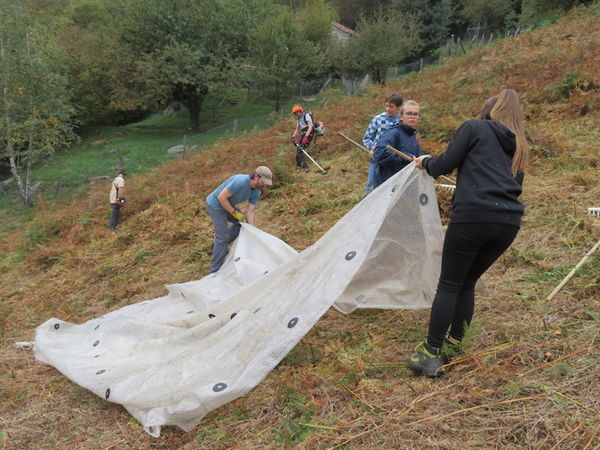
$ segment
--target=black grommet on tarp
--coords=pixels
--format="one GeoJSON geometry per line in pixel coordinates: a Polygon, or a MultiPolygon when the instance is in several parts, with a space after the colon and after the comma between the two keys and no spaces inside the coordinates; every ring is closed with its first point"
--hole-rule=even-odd
{"type": "Polygon", "coordinates": [[[419,201],[422,206],[423,204],[423,206],[427,204],[429,200],[427,194],[421,194],[419,197],[419,201]]]}
{"type": "Polygon", "coordinates": [[[212,389],[213,389],[214,392],[220,392],[227,388],[227,385],[224,383],[218,383],[214,385],[212,389]]]}
{"type": "Polygon", "coordinates": [[[392,191],[393,192],[394,192],[398,189],[399,185],[398,186],[397,184],[393,186],[392,191]]]}
{"type": "Polygon", "coordinates": [[[231,314],[230,319],[233,319],[237,314],[237,312],[235,312],[231,314]]]}
{"type": "Polygon", "coordinates": [[[236,257],[234,261],[237,262],[242,258],[238,257],[240,256],[236,257]]]}
{"type": "Polygon", "coordinates": [[[356,302],[361,303],[365,301],[365,296],[363,294],[359,294],[361,295],[358,295],[355,299],[356,302]]]}
{"type": "Polygon", "coordinates": [[[110,388],[108,388],[105,393],[105,399],[108,399],[110,395],[110,388]]]}
{"type": "Polygon", "coordinates": [[[98,370],[96,373],[96,375],[99,375],[105,372],[106,370],[104,369],[100,369],[102,370],[98,370]]]}
{"type": "Polygon", "coordinates": [[[189,311],[188,310],[187,314],[190,314],[194,312],[193,310],[189,311]]]}
{"type": "Polygon", "coordinates": [[[216,316],[215,315],[211,313],[211,314],[208,315],[209,319],[215,318],[216,316]]]}
{"type": "Polygon", "coordinates": [[[94,347],[98,345],[99,344],[99,340],[96,340],[93,345],[94,347]]]}
{"type": "Polygon", "coordinates": [[[347,260],[351,260],[352,259],[356,256],[357,252],[355,251],[350,251],[345,255],[345,259],[347,260]]]}
{"type": "Polygon", "coordinates": [[[60,328],[60,324],[59,323],[55,323],[54,325],[54,329],[58,330],[60,328]]]}
{"type": "Polygon", "coordinates": [[[297,324],[299,319],[296,317],[289,321],[287,326],[291,329],[292,328],[297,324]]]}
{"type": "Polygon", "coordinates": [[[93,329],[96,330],[100,327],[100,324],[99,324],[93,329]]]}

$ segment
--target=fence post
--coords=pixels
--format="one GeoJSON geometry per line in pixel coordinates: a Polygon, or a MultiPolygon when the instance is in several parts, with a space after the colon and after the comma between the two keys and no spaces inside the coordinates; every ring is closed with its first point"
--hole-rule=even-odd
{"type": "Polygon", "coordinates": [[[238,130],[238,120],[236,117],[233,122],[233,135],[236,135],[238,130]]]}
{"type": "Polygon", "coordinates": [[[423,68],[423,58],[420,58],[420,65],[419,72],[421,72],[423,68]]]}
{"type": "Polygon", "coordinates": [[[182,159],[186,159],[187,146],[186,141],[187,143],[187,135],[184,134],[183,139],[183,146],[182,159]]]}
{"type": "Polygon", "coordinates": [[[62,186],[61,187],[62,183],[61,180],[58,180],[56,185],[55,198],[59,198],[60,191],[62,186]]]}

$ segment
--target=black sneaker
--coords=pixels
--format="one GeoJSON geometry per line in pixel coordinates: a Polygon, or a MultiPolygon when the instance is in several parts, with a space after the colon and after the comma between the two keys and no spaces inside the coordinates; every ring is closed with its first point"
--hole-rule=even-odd
{"type": "Polygon", "coordinates": [[[420,344],[416,347],[417,352],[408,358],[407,363],[408,367],[417,374],[424,375],[430,377],[438,377],[444,374],[443,366],[449,362],[447,356],[443,354],[440,348],[434,348],[425,342],[420,344]]]}

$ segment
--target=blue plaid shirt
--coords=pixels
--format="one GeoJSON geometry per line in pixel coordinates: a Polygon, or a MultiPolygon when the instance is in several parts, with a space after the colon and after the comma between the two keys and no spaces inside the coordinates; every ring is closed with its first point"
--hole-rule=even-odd
{"type": "Polygon", "coordinates": [[[370,123],[367,129],[363,138],[363,143],[366,148],[369,149],[376,146],[378,141],[382,135],[384,131],[388,129],[393,125],[398,123],[399,121],[398,117],[391,117],[384,112],[374,117],[370,123]]]}

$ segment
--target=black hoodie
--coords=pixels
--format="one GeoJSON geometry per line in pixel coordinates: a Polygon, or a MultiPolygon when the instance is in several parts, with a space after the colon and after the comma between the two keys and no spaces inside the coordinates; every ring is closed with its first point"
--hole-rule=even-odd
{"type": "Polygon", "coordinates": [[[453,199],[453,211],[451,222],[458,223],[498,223],[519,226],[524,207],[518,198],[522,191],[523,172],[519,172],[516,178],[512,176],[511,166],[516,147],[515,135],[500,122],[493,120],[469,120],[458,129],[445,152],[438,157],[426,158],[423,162],[424,167],[431,176],[436,177],[458,170],[456,190],[453,199]]]}

